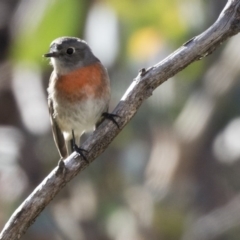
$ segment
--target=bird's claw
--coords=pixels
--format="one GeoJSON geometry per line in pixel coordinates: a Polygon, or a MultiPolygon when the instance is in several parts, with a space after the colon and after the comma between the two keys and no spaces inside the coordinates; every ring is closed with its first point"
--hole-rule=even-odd
{"type": "Polygon", "coordinates": [[[85,162],[89,164],[89,162],[83,152],[88,153],[88,151],[79,147],[75,144],[73,146],[73,150],[79,154],[85,161],[85,162]]]}
{"type": "Polygon", "coordinates": [[[101,115],[106,119],[108,119],[112,121],[118,128],[119,129],[120,128],[119,125],[115,119],[115,117],[121,118],[120,117],[119,115],[106,112],[105,112],[101,115]]]}

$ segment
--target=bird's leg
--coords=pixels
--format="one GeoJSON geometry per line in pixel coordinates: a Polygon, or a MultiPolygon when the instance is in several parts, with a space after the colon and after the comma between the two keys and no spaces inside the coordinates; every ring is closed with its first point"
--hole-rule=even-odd
{"type": "Polygon", "coordinates": [[[104,117],[106,119],[110,120],[119,128],[120,128],[119,125],[115,119],[115,117],[121,118],[120,117],[119,115],[106,112],[104,112],[103,114],[102,112],[102,117],[104,117]]]}
{"type": "Polygon", "coordinates": [[[88,153],[88,151],[77,146],[75,139],[74,130],[72,130],[72,137],[71,144],[72,152],[75,151],[81,156],[82,156],[83,160],[84,159],[88,164],[89,162],[86,157],[83,153],[84,152],[88,153]]]}

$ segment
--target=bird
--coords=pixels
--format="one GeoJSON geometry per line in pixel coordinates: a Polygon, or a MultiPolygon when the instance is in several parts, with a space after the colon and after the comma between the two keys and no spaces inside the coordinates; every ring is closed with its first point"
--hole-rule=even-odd
{"type": "Polygon", "coordinates": [[[118,127],[118,124],[114,117],[118,115],[108,113],[108,109],[111,95],[110,82],[107,70],[100,61],[93,53],[86,41],[76,37],[59,37],[50,44],[49,52],[42,56],[50,59],[50,63],[53,67],[53,71],[50,77],[48,89],[48,106],[53,135],[54,140],[61,159],[68,157],[74,151],[80,154],[87,161],[84,152],[88,152],[79,147],[81,135],[85,132],[93,131],[105,118],[111,119],[118,127]]]}

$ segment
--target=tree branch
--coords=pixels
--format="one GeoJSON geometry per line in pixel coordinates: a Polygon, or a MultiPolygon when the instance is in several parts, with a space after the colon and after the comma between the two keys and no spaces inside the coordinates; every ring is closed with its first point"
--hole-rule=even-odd
{"type": "MultiPolygon", "coordinates": [[[[154,66],[146,70],[142,69],[138,75],[134,80],[126,92],[113,112],[121,117],[117,119],[120,128],[117,128],[112,122],[105,120],[99,127],[87,140],[81,147],[88,151],[87,158],[90,163],[95,160],[107,147],[129,121],[133,117],[144,100],[148,98],[157,87],[165,81],[179,72],[193,62],[201,59],[212,53],[220,44],[228,38],[238,33],[240,29],[240,0],[229,0],[216,22],[204,32],[190,40],[165,59],[154,66]]],[[[87,163],[79,156],[75,152],[64,161],[66,167],[62,169],[56,167],[31,194],[16,210],[6,224],[0,235],[0,240],[12,240],[19,239],[42,211],[63,187],[80,172],[87,167],[87,163]]]]}

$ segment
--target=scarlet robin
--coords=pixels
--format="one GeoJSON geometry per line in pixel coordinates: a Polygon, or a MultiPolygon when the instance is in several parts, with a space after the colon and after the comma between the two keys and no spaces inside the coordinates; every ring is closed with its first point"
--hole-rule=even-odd
{"type": "Polygon", "coordinates": [[[79,144],[82,133],[94,130],[96,125],[102,116],[108,117],[118,125],[113,116],[117,115],[107,113],[110,99],[110,83],[107,71],[98,58],[94,56],[91,49],[86,42],[78,38],[72,37],[61,37],[56,39],[51,43],[49,53],[45,54],[44,57],[50,58],[53,66],[53,71],[51,75],[48,90],[48,102],[50,117],[54,139],[61,158],[64,158],[71,154],[74,150],[80,153],[84,158],[83,149],[79,148],[75,142],[75,138],[79,144]]]}

